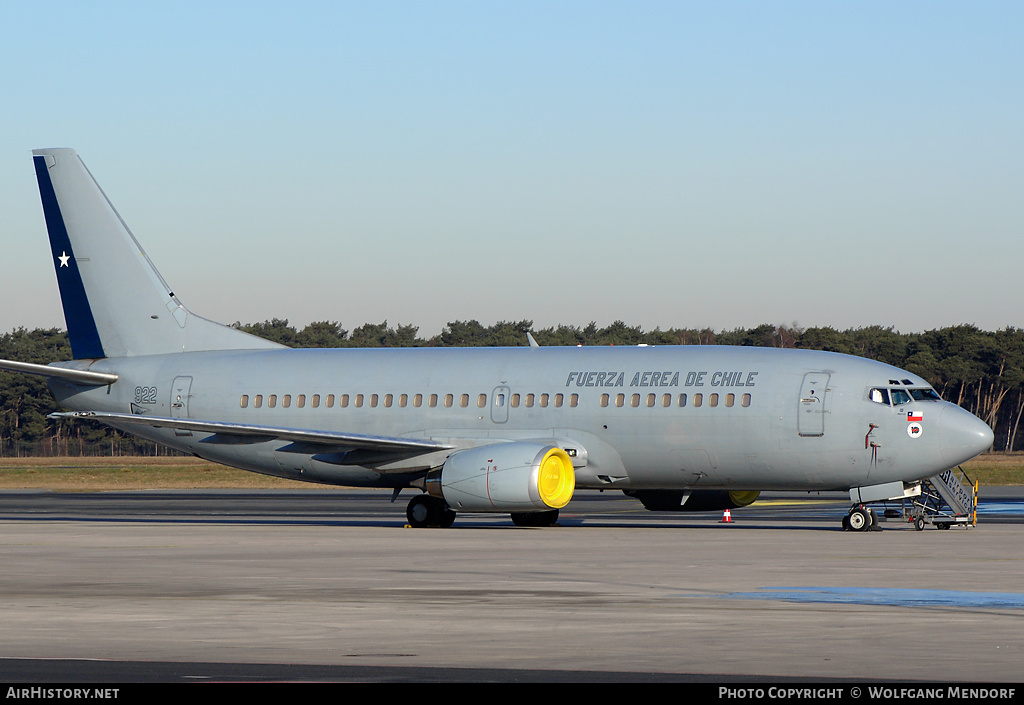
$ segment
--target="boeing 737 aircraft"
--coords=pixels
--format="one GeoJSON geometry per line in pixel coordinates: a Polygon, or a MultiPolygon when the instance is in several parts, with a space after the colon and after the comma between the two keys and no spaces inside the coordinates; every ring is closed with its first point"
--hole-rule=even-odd
{"type": "Polygon", "coordinates": [[[924,480],[975,456],[990,446],[994,435],[983,421],[941,398],[924,379],[901,369],[862,358],[818,351],[712,346],[425,349],[289,349],[194,315],[168,286],[74,150],[42,149],[32,153],[74,360],[45,366],[0,360],[0,368],[45,376],[66,417],[86,417],[202,458],[255,472],[318,483],[421,491],[408,503],[407,518],[413,526],[450,526],[458,512],[509,513],[517,525],[551,525],[577,489],[623,490],[654,510],[717,510],[750,504],[762,490],[851,490],[852,508],[843,525],[866,530],[874,516],[860,503],[905,496],[924,480]]]}

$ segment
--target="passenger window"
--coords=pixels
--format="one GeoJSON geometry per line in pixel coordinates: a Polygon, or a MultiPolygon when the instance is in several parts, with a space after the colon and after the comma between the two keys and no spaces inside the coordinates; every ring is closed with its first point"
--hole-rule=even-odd
{"type": "Polygon", "coordinates": [[[386,394],[384,398],[384,406],[389,409],[393,403],[393,394],[386,394]]]}
{"type": "Polygon", "coordinates": [[[462,394],[460,397],[460,407],[464,408],[468,407],[469,401],[469,394],[462,394]]]}
{"type": "Polygon", "coordinates": [[[305,395],[301,394],[297,396],[296,403],[297,408],[304,408],[305,404],[305,399],[306,399],[305,395]]]}
{"type": "Polygon", "coordinates": [[[355,401],[354,406],[357,408],[361,408],[363,405],[363,395],[358,393],[355,397],[355,401]]]}
{"type": "Polygon", "coordinates": [[[271,408],[275,408],[276,406],[277,399],[277,395],[270,395],[268,398],[268,407],[271,408]]]}
{"type": "Polygon", "coordinates": [[[546,393],[540,395],[539,405],[546,408],[548,405],[549,397],[550,396],[546,393]]]}
{"type": "Polygon", "coordinates": [[[247,408],[249,399],[248,395],[242,395],[240,402],[240,404],[241,408],[247,408]]]}
{"type": "Polygon", "coordinates": [[[671,406],[672,400],[672,394],[664,394],[662,400],[662,406],[666,408],[671,406]]]}
{"type": "Polygon", "coordinates": [[[709,398],[709,407],[718,407],[719,396],[717,393],[712,393],[709,398]]]}
{"type": "MultiPolygon", "coordinates": [[[[570,397],[570,407],[576,408],[578,404],[579,394],[573,393],[570,397]]],[[[603,405],[603,406],[607,406],[607,399],[603,405]]],[[[607,397],[607,395],[604,396],[607,397]]]]}
{"type": "Polygon", "coordinates": [[[328,408],[333,408],[335,400],[335,395],[331,394],[330,393],[327,397],[326,406],[328,408]]]}
{"type": "Polygon", "coordinates": [[[647,399],[646,401],[647,407],[654,407],[656,402],[656,395],[652,393],[647,395],[647,399]]]}
{"type": "Polygon", "coordinates": [[[505,397],[504,393],[497,393],[494,399],[495,407],[499,408],[504,407],[505,401],[505,397]]]}
{"type": "Polygon", "coordinates": [[[631,397],[631,406],[635,408],[639,407],[640,401],[640,394],[632,394],[631,397]]]}
{"type": "Polygon", "coordinates": [[[282,399],[282,404],[283,408],[289,408],[291,404],[291,394],[285,394],[282,399]]]}
{"type": "Polygon", "coordinates": [[[320,394],[314,394],[311,399],[311,404],[312,408],[318,408],[320,404],[320,394]]]}
{"type": "Polygon", "coordinates": [[[399,398],[399,408],[405,408],[408,403],[408,394],[401,394],[399,398]]]}
{"type": "Polygon", "coordinates": [[[554,407],[558,408],[562,407],[563,403],[563,398],[564,400],[563,394],[559,393],[554,396],[554,407]]]}
{"type": "Polygon", "coordinates": [[[680,393],[678,397],[678,406],[681,408],[685,407],[687,402],[687,395],[684,393],[680,393]]]}
{"type": "Polygon", "coordinates": [[[338,405],[342,408],[347,408],[349,404],[349,394],[343,394],[340,399],[340,404],[338,405]]]}
{"type": "Polygon", "coordinates": [[[616,407],[624,407],[624,398],[625,400],[624,394],[620,393],[616,395],[615,403],[616,407]]]}
{"type": "Polygon", "coordinates": [[[749,407],[751,402],[751,395],[748,393],[744,393],[741,398],[741,407],[749,407]]]}
{"type": "Polygon", "coordinates": [[[454,400],[453,394],[445,394],[444,401],[444,405],[446,408],[450,408],[453,406],[454,400]]]}
{"type": "MultiPolygon", "coordinates": [[[[482,408],[486,407],[487,403],[487,399],[486,394],[478,394],[478,408],[482,408]]],[[[501,395],[502,399],[502,406],[503,404],[503,395],[501,395]]]]}
{"type": "Polygon", "coordinates": [[[413,399],[413,406],[417,408],[421,407],[423,398],[423,394],[416,394],[413,399]]]}
{"type": "Polygon", "coordinates": [[[374,394],[370,395],[370,407],[372,408],[376,408],[378,404],[378,396],[377,394],[374,394]]]}
{"type": "Polygon", "coordinates": [[[429,398],[429,407],[433,408],[437,406],[438,396],[437,394],[431,394],[429,398]]]}
{"type": "Polygon", "coordinates": [[[528,409],[529,408],[533,407],[534,403],[534,394],[526,394],[525,405],[528,409]]]}
{"type": "Polygon", "coordinates": [[[607,407],[609,403],[610,395],[606,393],[601,395],[600,403],[601,407],[607,407]]]}
{"type": "Polygon", "coordinates": [[[733,407],[735,400],[735,396],[732,392],[726,395],[725,402],[725,407],[733,407]]]}
{"type": "Polygon", "coordinates": [[[520,404],[520,393],[514,393],[511,398],[511,406],[514,408],[518,408],[520,404]]]}
{"type": "Polygon", "coordinates": [[[702,407],[702,400],[703,396],[700,392],[693,395],[693,407],[702,407]]]}

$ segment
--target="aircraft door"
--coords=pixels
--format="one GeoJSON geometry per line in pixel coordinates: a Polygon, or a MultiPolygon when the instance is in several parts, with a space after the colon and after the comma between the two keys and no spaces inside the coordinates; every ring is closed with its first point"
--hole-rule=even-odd
{"type": "MultiPolygon", "coordinates": [[[[174,379],[171,390],[170,409],[170,414],[172,418],[189,418],[189,414],[188,405],[192,380],[192,376],[179,376],[174,379]]],[[[189,436],[193,434],[189,431],[185,431],[176,429],[174,433],[178,436],[189,436]]]]}
{"type": "Polygon", "coordinates": [[[798,432],[800,436],[807,437],[823,436],[828,386],[830,374],[822,372],[813,372],[805,374],[801,387],[798,412],[798,432]]]}
{"type": "Polygon", "coordinates": [[[491,418],[494,423],[505,423],[508,419],[508,409],[510,397],[509,392],[509,388],[505,386],[498,386],[492,391],[491,412],[491,418]]]}

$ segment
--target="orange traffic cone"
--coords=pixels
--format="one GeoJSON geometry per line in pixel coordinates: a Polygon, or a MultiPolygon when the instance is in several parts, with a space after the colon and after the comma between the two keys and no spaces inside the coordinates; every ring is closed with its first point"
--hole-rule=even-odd
{"type": "Polygon", "coordinates": [[[729,509],[725,509],[724,513],[723,518],[720,523],[732,523],[731,513],[729,509]]]}

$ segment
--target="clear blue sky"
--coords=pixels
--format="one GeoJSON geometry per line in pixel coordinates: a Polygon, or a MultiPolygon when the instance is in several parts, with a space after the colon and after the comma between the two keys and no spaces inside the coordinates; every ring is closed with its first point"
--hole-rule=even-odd
{"type": "Polygon", "coordinates": [[[533,320],[538,328],[561,323],[730,328],[770,323],[848,327],[881,324],[909,332],[968,322],[990,330],[1024,324],[1024,2],[383,2],[266,3],[0,2],[0,280],[5,293],[0,328],[64,326],[30,156],[32,147],[76,148],[172,287],[193,311],[224,322],[287,318],[300,326],[315,320],[413,324],[431,336],[450,320],[533,320]]]}

